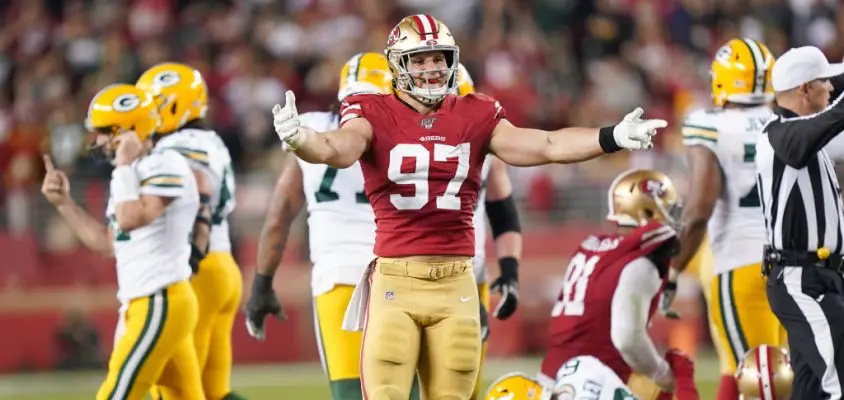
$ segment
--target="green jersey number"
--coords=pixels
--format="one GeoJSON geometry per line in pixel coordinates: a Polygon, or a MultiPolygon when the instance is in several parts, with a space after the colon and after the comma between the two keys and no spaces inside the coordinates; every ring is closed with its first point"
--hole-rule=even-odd
{"type": "Polygon", "coordinates": [[[109,219],[109,223],[113,232],[114,236],[114,240],[117,242],[129,241],[131,238],[130,233],[121,231],[117,223],[114,215],[111,215],[107,218],[109,219]]]}
{"type": "MultiPolygon", "coordinates": [[[[758,183],[754,183],[753,187],[748,192],[746,195],[739,199],[739,207],[746,208],[756,208],[761,207],[761,203],[759,195],[758,183]]],[[[744,144],[744,152],[743,161],[746,163],[750,163],[755,162],[756,151],[755,144],[744,144]]]]}
{"type": "MultiPolygon", "coordinates": [[[[315,193],[315,198],[318,204],[320,203],[339,200],[340,197],[338,193],[332,190],[332,187],[338,173],[337,169],[329,166],[326,169],[318,189],[315,193]]],[[[369,204],[369,201],[364,192],[355,192],[355,201],[359,204],[369,204]]]]}
{"type": "Polygon", "coordinates": [[[218,203],[212,212],[211,221],[213,225],[218,225],[222,223],[226,216],[225,214],[227,206],[233,195],[232,190],[233,182],[230,182],[234,177],[233,169],[230,163],[226,165],[224,170],[221,184],[219,200],[218,203]]]}

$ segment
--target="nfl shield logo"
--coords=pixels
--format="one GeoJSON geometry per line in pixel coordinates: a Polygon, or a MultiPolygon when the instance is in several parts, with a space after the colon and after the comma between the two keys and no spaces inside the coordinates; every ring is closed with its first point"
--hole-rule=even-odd
{"type": "Polygon", "coordinates": [[[390,290],[385,292],[385,299],[388,300],[393,300],[394,298],[394,292],[390,290]]]}
{"type": "Polygon", "coordinates": [[[436,118],[432,117],[430,118],[426,118],[421,120],[421,124],[424,128],[429,130],[431,129],[436,118]]]}

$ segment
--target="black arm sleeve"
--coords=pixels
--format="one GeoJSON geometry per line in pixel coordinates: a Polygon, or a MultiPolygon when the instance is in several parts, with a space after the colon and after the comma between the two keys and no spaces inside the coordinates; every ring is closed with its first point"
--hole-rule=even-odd
{"type": "Polygon", "coordinates": [[[661,276],[668,272],[667,271],[670,260],[679,252],[680,246],[680,241],[678,237],[674,237],[649,253],[646,257],[657,266],[661,276]]]}
{"type": "Polygon", "coordinates": [[[520,232],[520,222],[514,199],[512,195],[497,201],[490,201],[485,203],[486,211],[494,239],[502,234],[508,232],[520,232]]]}
{"type": "Polygon", "coordinates": [[[780,116],[769,123],[765,128],[770,143],[777,157],[790,166],[797,169],[804,168],[812,158],[834,137],[844,129],[844,93],[843,91],[828,107],[819,113],[797,118],[789,118],[780,116]]]}

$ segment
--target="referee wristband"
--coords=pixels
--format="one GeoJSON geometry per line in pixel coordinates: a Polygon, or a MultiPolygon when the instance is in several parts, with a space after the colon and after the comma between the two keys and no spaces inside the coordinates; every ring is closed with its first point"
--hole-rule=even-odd
{"type": "Polygon", "coordinates": [[[139,179],[133,167],[129,166],[117,166],[112,172],[112,178],[110,184],[110,191],[116,203],[138,200],[140,197],[140,184],[139,179]]]}
{"type": "Polygon", "coordinates": [[[615,126],[610,126],[606,127],[599,128],[599,143],[604,153],[613,153],[622,150],[622,147],[619,146],[614,137],[614,132],[615,126]]]}

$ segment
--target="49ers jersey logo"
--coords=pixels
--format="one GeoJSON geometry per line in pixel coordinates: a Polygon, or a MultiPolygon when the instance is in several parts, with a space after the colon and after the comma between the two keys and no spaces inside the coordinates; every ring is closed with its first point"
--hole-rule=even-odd
{"type": "Polygon", "coordinates": [[[394,27],[394,28],[388,37],[387,43],[387,47],[391,47],[392,46],[399,40],[400,34],[400,30],[398,25],[394,27]]]}

